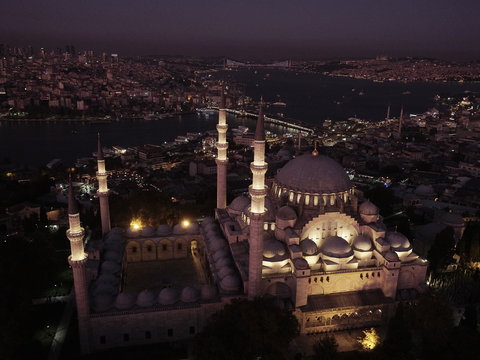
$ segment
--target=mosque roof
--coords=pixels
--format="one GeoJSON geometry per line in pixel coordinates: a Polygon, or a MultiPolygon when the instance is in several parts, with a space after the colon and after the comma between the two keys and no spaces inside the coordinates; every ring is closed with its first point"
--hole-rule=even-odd
{"type": "Polygon", "coordinates": [[[341,165],[334,160],[326,156],[320,155],[304,154],[288,162],[279,172],[276,177],[276,181],[279,185],[290,189],[308,193],[336,193],[346,191],[352,188],[352,184],[345,171],[341,165]]]}
{"type": "Polygon", "coordinates": [[[350,244],[344,239],[338,236],[330,236],[326,238],[321,247],[321,252],[326,255],[332,257],[338,258],[342,258],[347,257],[353,255],[353,253],[350,244]]]}

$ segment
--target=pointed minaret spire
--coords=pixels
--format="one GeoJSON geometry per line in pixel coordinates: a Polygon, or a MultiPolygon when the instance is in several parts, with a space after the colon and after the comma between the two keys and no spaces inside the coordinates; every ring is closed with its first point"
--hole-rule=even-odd
{"type": "Polygon", "coordinates": [[[226,137],[228,126],[226,120],[225,97],[225,87],[222,83],[221,94],[221,99],[219,109],[218,123],[216,127],[218,132],[217,149],[217,156],[216,160],[217,168],[217,209],[226,209],[226,203],[227,183],[226,183],[228,159],[227,155],[228,143],[226,137]]]}
{"type": "Polygon", "coordinates": [[[71,215],[79,213],[77,200],[75,199],[72,182],[71,174],[69,174],[69,178],[68,187],[69,185],[68,194],[68,214],[71,215]]]}
{"type": "Polygon", "coordinates": [[[264,105],[263,100],[263,96],[260,101],[259,115],[258,116],[255,133],[254,140],[257,141],[265,141],[265,136],[264,115],[264,111],[263,107],[264,105]]]}
{"type": "Polygon", "coordinates": [[[98,189],[97,193],[99,200],[100,204],[100,208],[102,231],[103,236],[110,231],[111,227],[110,221],[109,202],[108,200],[109,192],[107,181],[107,177],[108,175],[106,171],[104,158],[100,138],[100,134],[98,134],[97,143],[98,143],[97,154],[97,160],[98,172],[97,170],[98,189]]]}
{"type": "Polygon", "coordinates": [[[266,193],[265,176],[268,166],[265,160],[265,136],[263,106],[263,98],[260,103],[260,109],[253,143],[254,151],[254,159],[250,166],[252,173],[252,184],[249,188],[251,203],[249,214],[250,223],[249,226],[249,243],[248,294],[249,300],[257,296],[261,295],[262,281],[263,242],[264,232],[265,200],[266,193]]]}
{"type": "Polygon", "coordinates": [[[101,144],[100,133],[97,133],[97,160],[104,160],[103,148],[102,148],[101,144]]]}
{"type": "Polygon", "coordinates": [[[403,123],[404,112],[403,105],[402,105],[399,117],[399,122],[397,132],[397,138],[401,138],[402,129],[403,123]]]}

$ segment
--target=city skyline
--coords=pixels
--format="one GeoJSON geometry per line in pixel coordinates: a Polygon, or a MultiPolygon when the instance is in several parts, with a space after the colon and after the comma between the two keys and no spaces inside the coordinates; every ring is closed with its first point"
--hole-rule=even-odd
{"type": "Polygon", "coordinates": [[[55,0],[39,3],[29,0],[9,4],[0,15],[0,43],[13,45],[55,48],[73,44],[76,48],[119,53],[127,55],[169,54],[207,56],[302,58],[366,57],[379,55],[396,56],[427,56],[452,59],[473,60],[480,58],[480,51],[474,46],[480,32],[480,26],[476,19],[480,4],[473,1],[463,1],[459,4],[444,0],[434,1],[391,3],[386,4],[371,0],[359,2],[350,1],[322,2],[304,1],[298,4],[285,1],[264,1],[257,4],[247,1],[231,1],[227,3],[218,1],[200,2],[189,1],[164,3],[142,0],[133,4],[126,1],[106,1],[95,3],[66,3],[55,0]]]}

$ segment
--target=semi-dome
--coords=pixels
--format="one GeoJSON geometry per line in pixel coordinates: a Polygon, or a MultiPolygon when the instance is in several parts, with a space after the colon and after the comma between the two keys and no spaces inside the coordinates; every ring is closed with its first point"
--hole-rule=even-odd
{"type": "Polygon", "coordinates": [[[104,273],[116,273],[120,271],[121,269],[120,265],[118,263],[111,261],[104,261],[101,266],[101,272],[104,273]]]}
{"type": "Polygon", "coordinates": [[[136,304],[141,307],[152,307],[155,302],[155,295],[152,290],[145,289],[140,292],[137,297],[136,304]]]}
{"type": "Polygon", "coordinates": [[[353,241],[352,246],[354,250],[363,251],[371,251],[373,248],[372,242],[369,236],[364,234],[359,234],[353,241]]]}
{"type": "Polygon", "coordinates": [[[222,268],[228,266],[228,267],[232,265],[232,262],[230,258],[228,257],[222,257],[218,259],[215,262],[215,266],[218,268],[222,268]]]}
{"type": "Polygon", "coordinates": [[[220,286],[224,291],[231,292],[235,292],[239,291],[241,286],[241,282],[237,275],[231,274],[233,275],[228,275],[221,280],[220,282],[220,286]]]}
{"type": "Polygon", "coordinates": [[[106,283],[116,285],[118,285],[120,281],[119,277],[114,275],[110,273],[103,273],[97,278],[96,282],[97,284],[102,283],[106,283]]]}
{"type": "Polygon", "coordinates": [[[215,252],[226,247],[226,241],[222,238],[219,236],[215,236],[209,240],[210,245],[210,249],[215,252]]]}
{"type": "Polygon", "coordinates": [[[135,303],[136,297],[132,294],[127,292],[123,292],[119,294],[118,294],[117,298],[116,298],[114,306],[119,310],[126,310],[132,308],[135,303]]]}
{"type": "Polygon", "coordinates": [[[313,240],[306,238],[300,242],[300,246],[302,250],[302,252],[306,255],[312,255],[316,254],[318,250],[317,246],[313,240]]]}
{"type": "Polygon", "coordinates": [[[156,232],[158,236],[167,236],[171,234],[171,230],[169,226],[166,224],[162,224],[158,226],[156,232]]]}
{"type": "Polygon", "coordinates": [[[276,176],[276,181],[279,186],[298,191],[308,193],[335,193],[347,191],[352,188],[352,184],[345,171],[341,165],[334,160],[326,156],[307,154],[298,157],[290,161],[280,170],[276,176]]]}
{"type": "Polygon", "coordinates": [[[223,248],[224,249],[220,249],[213,254],[213,260],[216,261],[221,258],[223,257],[227,257],[229,253],[227,249],[223,248]]]}
{"type": "Polygon", "coordinates": [[[276,240],[271,239],[264,242],[264,245],[263,256],[267,258],[272,258],[276,256],[283,256],[285,253],[285,249],[284,245],[280,242],[276,240]]]}
{"type": "Polygon", "coordinates": [[[297,219],[297,215],[294,209],[288,206],[283,206],[279,208],[276,214],[276,216],[278,219],[285,220],[295,220],[297,219]]]}
{"type": "Polygon", "coordinates": [[[211,300],[216,298],[217,294],[217,290],[215,286],[208,284],[201,286],[200,295],[202,300],[211,300]]]}
{"type": "Polygon", "coordinates": [[[160,291],[158,298],[158,302],[162,305],[171,305],[177,302],[179,298],[179,295],[177,290],[172,288],[165,288],[160,291]]]}
{"type": "Polygon", "coordinates": [[[295,268],[299,270],[304,270],[309,269],[309,266],[307,261],[303,258],[295,258],[293,261],[295,268]]]}
{"type": "Polygon", "coordinates": [[[155,235],[155,229],[151,226],[146,226],[140,231],[141,236],[146,237],[150,237],[155,235]]]}
{"type": "Polygon", "coordinates": [[[365,200],[359,207],[359,213],[365,215],[377,215],[379,214],[379,210],[377,206],[369,200],[365,200]]]}
{"type": "Polygon", "coordinates": [[[199,298],[199,294],[198,290],[192,287],[186,287],[182,290],[181,295],[181,301],[187,303],[194,302],[198,300],[199,298]]]}
{"type": "Polygon", "coordinates": [[[230,267],[224,267],[220,269],[219,270],[217,273],[219,279],[222,279],[229,275],[231,275],[235,273],[235,271],[230,267]]]}
{"type": "Polygon", "coordinates": [[[243,195],[241,195],[237,197],[230,203],[229,208],[229,209],[238,212],[242,212],[245,207],[249,206],[250,202],[249,198],[243,195]]]}
{"type": "Polygon", "coordinates": [[[399,257],[394,251],[390,250],[384,254],[385,259],[388,261],[392,262],[396,262],[400,261],[399,257]]]}
{"type": "Polygon", "coordinates": [[[393,232],[387,232],[385,238],[386,240],[394,250],[400,251],[403,250],[407,250],[411,248],[411,245],[407,237],[401,233],[396,231],[391,231],[393,232]]]}
{"type": "Polygon", "coordinates": [[[321,252],[325,255],[330,257],[339,258],[348,257],[353,255],[353,252],[349,243],[344,239],[338,236],[330,236],[326,238],[321,247],[321,252]]]}
{"type": "Polygon", "coordinates": [[[123,258],[123,254],[120,253],[120,252],[112,250],[107,250],[104,255],[104,259],[110,261],[118,263],[121,263],[123,258]]]}

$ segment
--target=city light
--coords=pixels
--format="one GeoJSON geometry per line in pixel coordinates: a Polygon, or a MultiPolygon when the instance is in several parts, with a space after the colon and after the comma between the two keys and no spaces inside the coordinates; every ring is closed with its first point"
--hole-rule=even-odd
{"type": "Polygon", "coordinates": [[[185,220],[182,220],[181,224],[183,228],[187,228],[189,227],[191,223],[190,222],[188,219],[183,219],[185,220]]]}
{"type": "Polygon", "coordinates": [[[140,219],[133,219],[130,224],[131,229],[135,231],[141,230],[143,226],[143,225],[140,219]]]}

